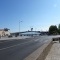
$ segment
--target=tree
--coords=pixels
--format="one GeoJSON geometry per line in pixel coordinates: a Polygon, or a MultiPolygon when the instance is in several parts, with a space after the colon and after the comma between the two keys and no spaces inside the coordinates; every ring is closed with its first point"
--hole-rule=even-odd
{"type": "Polygon", "coordinates": [[[52,35],[53,34],[54,35],[58,34],[58,29],[56,25],[51,25],[49,28],[49,34],[52,35]]]}
{"type": "Polygon", "coordinates": [[[60,35],[60,23],[58,26],[58,32],[60,35]]]}
{"type": "Polygon", "coordinates": [[[4,28],[4,31],[8,31],[9,29],[8,28],[4,28]]]}

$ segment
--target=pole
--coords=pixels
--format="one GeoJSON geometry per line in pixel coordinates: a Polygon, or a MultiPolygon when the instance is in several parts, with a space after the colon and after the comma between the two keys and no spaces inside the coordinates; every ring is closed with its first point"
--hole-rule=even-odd
{"type": "Polygon", "coordinates": [[[20,20],[19,22],[19,37],[20,35],[20,20]]]}
{"type": "Polygon", "coordinates": [[[20,26],[21,28],[20,24],[22,24],[20,22],[23,22],[19,20],[19,36],[20,36],[21,29],[20,26]]]}

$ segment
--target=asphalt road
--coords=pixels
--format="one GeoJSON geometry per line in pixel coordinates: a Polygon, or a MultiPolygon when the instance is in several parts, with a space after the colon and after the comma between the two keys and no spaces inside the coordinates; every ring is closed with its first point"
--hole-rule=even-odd
{"type": "Polygon", "coordinates": [[[45,43],[49,40],[51,40],[52,37],[50,36],[40,36],[38,37],[26,39],[14,40],[6,40],[0,41],[0,60],[22,60],[34,51],[45,43]]]}

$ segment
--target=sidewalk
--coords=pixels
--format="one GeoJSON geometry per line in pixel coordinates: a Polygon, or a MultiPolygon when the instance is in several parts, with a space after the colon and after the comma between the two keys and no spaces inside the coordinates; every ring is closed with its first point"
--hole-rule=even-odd
{"type": "Polygon", "coordinates": [[[21,36],[17,37],[9,37],[11,38],[6,37],[0,38],[0,40],[8,40],[17,39],[21,39],[32,38],[30,37],[24,36],[21,36]]]}
{"type": "Polygon", "coordinates": [[[58,43],[54,43],[52,47],[45,60],[60,60],[60,43],[56,42],[58,43]]]}

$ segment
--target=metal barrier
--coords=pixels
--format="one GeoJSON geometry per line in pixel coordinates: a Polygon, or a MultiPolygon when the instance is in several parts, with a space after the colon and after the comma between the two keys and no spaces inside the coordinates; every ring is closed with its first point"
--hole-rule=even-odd
{"type": "Polygon", "coordinates": [[[52,38],[52,41],[59,41],[60,44],[60,37],[56,37],[58,38],[52,38]]]}

